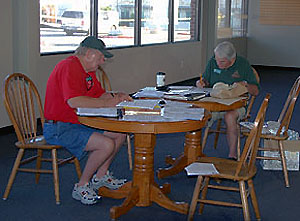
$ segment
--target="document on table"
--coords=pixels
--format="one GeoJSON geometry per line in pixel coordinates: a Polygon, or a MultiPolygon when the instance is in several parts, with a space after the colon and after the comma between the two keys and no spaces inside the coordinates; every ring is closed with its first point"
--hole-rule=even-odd
{"type": "Polygon", "coordinates": [[[163,116],[164,118],[168,118],[172,120],[178,120],[176,121],[185,120],[202,120],[204,116],[204,109],[202,108],[189,108],[180,106],[176,107],[170,107],[166,106],[163,111],[163,116]]]}
{"type": "Polygon", "coordinates": [[[167,119],[162,116],[158,115],[124,115],[122,119],[122,120],[126,121],[130,121],[147,122],[164,122],[164,121],[168,122],[171,121],[167,119]]]}
{"type": "Polygon", "coordinates": [[[185,168],[186,171],[188,176],[193,175],[198,175],[196,176],[203,175],[208,175],[219,174],[218,170],[215,168],[214,164],[208,163],[203,163],[195,162],[186,167],[185,168]]]}
{"type": "Polygon", "coordinates": [[[227,99],[223,99],[211,97],[206,97],[202,99],[201,100],[201,101],[206,102],[214,102],[226,105],[228,105],[228,106],[240,100],[246,99],[246,97],[240,97],[227,99]]]}
{"type": "Polygon", "coordinates": [[[118,117],[119,115],[119,108],[114,107],[112,108],[77,108],[77,115],[82,116],[96,116],[113,117],[118,117]]]}
{"type": "Polygon", "coordinates": [[[159,98],[163,97],[164,93],[165,92],[153,90],[142,90],[138,92],[133,95],[134,98],[159,98]]]}
{"type": "Polygon", "coordinates": [[[126,108],[126,107],[133,108],[138,108],[149,109],[153,109],[157,106],[158,106],[160,100],[155,99],[157,100],[143,99],[145,100],[139,100],[127,101],[119,102],[121,103],[117,104],[117,107],[121,107],[126,108]]]}

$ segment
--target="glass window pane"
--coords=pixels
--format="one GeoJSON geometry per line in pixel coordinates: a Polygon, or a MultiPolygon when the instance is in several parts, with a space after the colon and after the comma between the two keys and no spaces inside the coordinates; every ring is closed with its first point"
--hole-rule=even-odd
{"type": "Polygon", "coordinates": [[[247,21],[248,17],[246,13],[247,13],[247,0],[219,0],[218,3],[218,38],[223,38],[242,37],[246,35],[247,31],[247,21]]]}
{"type": "Polygon", "coordinates": [[[169,0],[157,0],[153,1],[149,0],[142,0],[142,16],[141,39],[141,44],[145,44],[160,43],[168,42],[168,27],[169,23],[168,14],[169,0]]]}
{"type": "Polygon", "coordinates": [[[195,37],[195,14],[196,10],[195,5],[195,0],[175,0],[174,3],[174,41],[176,41],[193,40],[195,37]]]}
{"type": "Polygon", "coordinates": [[[90,28],[90,0],[40,0],[40,53],[49,53],[75,50],[81,41],[89,34],[90,28]]]}
{"type": "Polygon", "coordinates": [[[246,16],[243,12],[243,0],[232,0],[231,7],[231,25],[233,32],[233,37],[240,37],[244,35],[243,26],[244,20],[247,19],[247,14],[246,16]]]}
{"type": "Polygon", "coordinates": [[[107,47],[111,47],[126,46],[134,45],[134,21],[135,13],[134,15],[135,0],[98,0],[98,37],[102,39],[105,43],[107,47]]]}
{"type": "Polygon", "coordinates": [[[217,30],[217,34],[218,38],[231,38],[232,36],[232,29],[230,26],[230,1],[232,0],[219,0],[218,3],[218,9],[217,30]]]}

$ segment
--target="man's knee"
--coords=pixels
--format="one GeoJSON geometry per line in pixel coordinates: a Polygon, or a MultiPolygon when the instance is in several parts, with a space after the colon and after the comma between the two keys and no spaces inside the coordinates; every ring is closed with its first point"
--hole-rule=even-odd
{"type": "Polygon", "coordinates": [[[224,117],[225,121],[225,122],[232,123],[236,123],[239,116],[238,112],[235,110],[231,111],[228,111],[225,115],[224,117]]]}
{"type": "Polygon", "coordinates": [[[100,135],[96,133],[94,133],[90,138],[88,142],[88,146],[87,150],[89,151],[98,150],[104,151],[107,153],[112,152],[114,151],[115,143],[113,139],[109,137],[103,136],[102,134],[100,135]]]}

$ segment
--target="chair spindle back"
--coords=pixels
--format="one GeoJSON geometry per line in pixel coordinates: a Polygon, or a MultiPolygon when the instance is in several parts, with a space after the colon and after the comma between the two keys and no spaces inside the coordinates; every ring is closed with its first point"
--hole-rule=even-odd
{"type": "Polygon", "coordinates": [[[295,81],[290,91],[284,106],[282,110],[278,119],[278,121],[280,124],[279,128],[277,132],[276,136],[280,136],[280,135],[282,132],[284,136],[287,136],[287,133],[292,116],[295,104],[299,95],[300,91],[300,75],[295,81]]]}
{"type": "Polygon", "coordinates": [[[41,101],[40,96],[36,87],[32,81],[26,76],[20,73],[15,73],[10,75],[5,79],[4,94],[4,103],[11,121],[12,122],[19,141],[24,144],[29,140],[34,139],[37,135],[37,118],[40,117],[43,125],[44,121],[43,107],[41,101]]]}
{"type": "Polygon", "coordinates": [[[255,162],[257,154],[260,138],[261,133],[266,113],[266,109],[267,109],[270,97],[270,94],[267,94],[259,110],[255,120],[254,122],[254,126],[251,130],[249,135],[245,143],[244,149],[241,156],[239,161],[239,165],[237,167],[235,175],[237,177],[240,173],[243,165],[246,166],[247,164],[248,171],[246,172],[250,173],[248,174],[255,173],[255,162]]]}

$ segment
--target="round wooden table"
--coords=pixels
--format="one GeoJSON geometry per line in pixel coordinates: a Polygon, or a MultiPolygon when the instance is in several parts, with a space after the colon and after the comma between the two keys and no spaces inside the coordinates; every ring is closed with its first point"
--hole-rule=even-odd
{"type": "MultiPolygon", "coordinates": [[[[121,206],[113,206],[110,210],[111,219],[115,219],[128,211],[135,206],[145,207],[150,206],[153,201],[159,205],[167,209],[178,212],[186,215],[188,211],[188,204],[184,202],[174,202],[165,195],[170,192],[170,184],[164,184],[161,188],[154,180],[154,149],[156,141],[156,134],[186,132],[185,138],[184,151],[178,158],[166,157],[166,163],[172,166],[159,170],[156,177],[161,178],[177,174],[183,170],[188,165],[196,161],[199,157],[203,156],[201,145],[201,130],[205,125],[210,116],[209,112],[206,112],[205,117],[199,121],[194,121],[190,120],[174,122],[148,122],[124,121],[112,118],[96,117],[78,117],[79,121],[83,124],[93,127],[105,130],[119,132],[130,133],[134,133],[134,159],[133,180],[127,183],[117,190],[110,190],[102,186],[99,190],[99,194],[103,196],[118,199],[126,198],[121,206]]],[[[205,102],[197,101],[189,102],[198,107],[202,107],[209,111],[226,111],[239,108],[246,105],[246,100],[241,100],[230,105],[226,105],[213,102],[205,102]]]]}
{"type": "MultiPolygon", "coordinates": [[[[127,183],[117,190],[109,190],[108,188],[102,187],[98,190],[100,195],[117,199],[126,198],[121,206],[113,206],[110,210],[110,215],[112,219],[116,219],[121,215],[125,213],[135,206],[139,206],[143,207],[150,206],[152,202],[156,202],[159,205],[167,209],[178,212],[186,215],[188,211],[188,204],[183,202],[175,202],[169,199],[165,194],[170,192],[170,185],[166,184],[161,187],[154,181],[154,149],[156,141],[156,134],[183,132],[186,132],[186,139],[183,156],[179,158],[177,166],[174,163],[171,173],[178,173],[187,165],[195,161],[201,154],[201,148],[200,144],[201,136],[201,129],[205,126],[207,121],[210,117],[210,114],[206,114],[202,120],[197,121],[189,120],[173,122],[148,122],[124,121],[112,118],[96,117],[78,117],[80,123],[96,128],[117,132],[134,133],[134,159],[133,180],[127,183]]],[[[165,174],[169,174],[167,169],[165,174]]]]}

